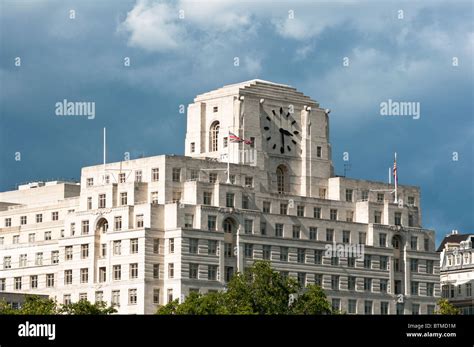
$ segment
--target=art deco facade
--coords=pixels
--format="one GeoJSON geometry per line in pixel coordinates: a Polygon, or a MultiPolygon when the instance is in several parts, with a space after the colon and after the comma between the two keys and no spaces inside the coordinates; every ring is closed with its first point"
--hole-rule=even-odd
{"type": "Polygon", "coordinates": [[[60,182],[21,186],[19,190],[0,193],[0,291],[46,293],[61,302],[80,299],[101,300],[118,304],[120,313],[154,313],[157,306],[176,298],[182,299],[191,291],[204,292],[222,290],[234,272],[241,271],[258,259],[270,260],[274,268],[304,284],[317,283],[325,290],[333,306],[352,314],[431,313],[440,294],[438,256],[436,252],[434,231],[421,228],[420,196],[418,187],[398,186],[399,203],[394,204],[393,185],[334,176],[329,138],[329,115],[317,102],[288,86],[257,80],[228,86],[197,96],[189,107],[185,156],[164,155],[82,168],[80,184],[60,182]],[[327,257],[325,246],[365,244],[362,257],[327,257]],[[253,144],[231,143],[229,133],[251,140],[253,144]]]}
{"type": "Polygon", "coordinates": [[[440,277],[442,292],[442,297],[447,299],[455,306],[460,309],[462,314],[467,314],[474,315],[474,298],[473,294],[474,276],[474,251],[473,247],[474,241],[474,234],[460,234],[456,231],[454,231],[444,238],[438,250],[440,253],[440,277]]]}

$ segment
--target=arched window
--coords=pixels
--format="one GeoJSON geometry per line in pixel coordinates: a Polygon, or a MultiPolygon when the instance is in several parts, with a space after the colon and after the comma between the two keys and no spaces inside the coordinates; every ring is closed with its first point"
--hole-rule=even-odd
{"type": "Polygon", "coordinates": [[[284,193],[288,191],[288,185],[287,170],[285,166],[283,165],[279,165],[281,166],[278,166],[276,171],[277,179],[277,190],[280,194],[284,193]]]}
{"type": "Polygon", "coordinates": [[[102,233],[106,233],[108,229],[108,223],[106,219],[105,218],[101,218],[97,223],[97,225],[96,230],[100,231],[102,233]]]}
{"type": "Polygon", "coordinates": [[[398,249],[400,249],[401,240],[399,236],[395,235],[397,236],[394,236],[392,240],[392,244],[393,248],[398,249]]]}
{"type": "Polygon", "coordinates": [[[229,218],[226,218],[224,221],[223,226],[224,232],[228,233],[232,233],[234,229],[235,226],[233,220],[229,218]]]}
{"type": "Polygon", "coordinates": [[[220,124],[218,121],[214,121],[216,122],[213,122],[210,128],[210,142],[209,147],[211,152],[218,151],[218,140],[219,134],[220,124]]]}

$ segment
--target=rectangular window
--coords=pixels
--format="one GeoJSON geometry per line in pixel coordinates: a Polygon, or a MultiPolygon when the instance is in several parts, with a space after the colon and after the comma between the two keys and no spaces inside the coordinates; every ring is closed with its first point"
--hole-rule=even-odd
{"type": "Polygon", "coordinates": [[[284,227],[283,224],[278,223],[276,224],[275,225],[275,237],[279,237],[279,238],[283,237],[283,233],[284,229],[283,231],[284,227]]]}
{"type": "Polygon", "coordinates": [[[331,275],[331,289],[334,290],[339,290],[339,276],[337,275],[331,275]]]}
{"type": "Polygon", "coordinates": [[[22,278],[20,277],[15,277],[14,280],[14,289],[17,290],[21,290],[22,288],[22,278]]]}
{"type": "Polygon", "coordinates": [[[263,235],[267,235],[267,223],[263,221],[260,224],[260,234],[263,235]]]}
{"type": "Polygon", "coordinates": [[[217,280],[217,265],[209,265],[208,268],[208,280],[217,280]]]}
{"type": "Polygon", "coordinates": [[[359,232],[359,244],[364,244],[365,246],[366,242],[366,233],[364,232],[359,232]]]}
{"type": "Polygon", "coordinates": [[[394,225],[399,226],[401,226],[401,213],[399,212],[395,212],[394,217],[394,225]]]}
{"type": "Polygon", "coordinates": [[[73,258],[73,246],[66,246],[65,249],[65,259],[66,261],[74,259],[73,258]]]}
{"type": "Polygon", "coordinates": [[[425,237],[424,240],[424,250],[428,252],[429,250],[430,252],[430,245],[429,238],[425,237]]]}
{"type": "Polygon", "coordinates": [[[138,278],[138,263],[133,263],[129,265],[129,273],[130,279],[134,279],[138,278]]]}
{"type": "Polygon", "coordinates": [[[117,241],[113,241],[113,255],[121,255],[121,241],[119,240],[115,240],[117,241]]]}
{"type": "Polygon", "coordinates": [[[414,218],[413,214],[408,214],[408,225],[409,227],[413,227],[414,225],[414,218]]]}
{"type": "Polygon", "coordinates": [[[288,204],[284,203],[280,203],[280,214],[285,215],[287,215],[288,208],[288,204]]]}
{"type": "Polygon", "coordinates": [[[194,215],[192,214],[185,214],[184,219],[184,224],[185,228],[193,228],[193,221],[194,215]]]}
{"type": "Polygon", "coordinates": [[[158,204],[159,202],[159,198],[158,191],[153,191],[155,192],[151,192],[151,203],[154,204],[158,204]]]}
{"type": "Polygon", "coordinates": [[[388,315],[389,306],[389,302],[386,302],[384,301],[380,303],[380,314],[383,315],[388,315]]]}
{"type": "Polygon", "coordinates": [[[250,197],[247,195],[243,195],[242,198],[242,209],[250,209],[250,197]]]}
{"type": "Polygon", "coordinates": [[[380,256],[379,259],[379,266],[381,270],[387,270],[388,268],[388,257],[386,256],[380,256]]]}
{"type": "Polygon", "coordinates": [[[368,201],[369,191],[367,190],[362,190],[361,193],[361,200],[364,201],[368,201]]]}
{"type": "Polygon", "coordinates": [[[297,216],[302,217],[306,216],[305,215],[305,206],[301,205],[297,206],[297,216]]]}
{"type": "Polygon", "coordinates": [[[337,220],[337,209],[330,209],[330,219],[333,220],[337,220]]]}
{"type": "Polygon", "coordinates": [[[132,305],[136,305],[137,303],[137,289],[129,289],[129,304],[132,305]]]}
{"type": "Polygon", "coordinates": [[[352,233],[348,230],[343,230],[343,243],[350,243],[350,233],[352,233]]]}
{"type": "Polygon", "coordinates": [[[217,253],[217,241],[215,240],[208,240],[208,255],[216,255],[217,253]]]}
{"type": "Polygon", "coordinates": [[[140,214],[136,215],[136,227],[139,228],[143,228],[144,226],[144,216],[143,214],[140,214]]]}
{"type": "Polygon", "coordinates": [[[46,287],[51,288],[52,286],[53,288],[55,284],[54,281],[54,274],[46,274],[46,287]]]}
{"type": "Polygon", "coordinates": [[[217,181],[217,173],[209,173],[209,183],[216,183],[217,181]]]}
{"type": "Polygon", "coordinates": [[[379,224],[383,223],[382,222],[381,220],[382,218],[382,213],[379,211],[374,211],[374,223],[379,224]]]}
{"type": "Polygon", "coordinates": [[[288,247],[280,247],[280,261],[286,261],[284,262],[288,261],[288,247]]]}
{"type": "Polygon", "coordinates": [[[233,193],[228,193],[230,192],[226,193],[226,207],[233,208],[234,206],[234,200],[235,194],[233,193]]]}
{"type": "Polygon", "coordinates": [[[197,279],[198,277],[198,264],[189,263],[189,278],[192,279],[197,279]]]}
{"type": "Polygon", "coordinates": [[[418,238],[416,236],[412,236],[410,239],[410,245],[412,250],[417,250],[417,242],[418,238]]]}
{"type": "Polygon", "coordinates": [[[353,222],[354,216],[354,211],[351,210],[347,210],[346,213],[346,221],[349,222],[353,222]]]}
{"type": "Polygon", "coordinates": [[[36,214],[36,223],[42,223],[43,219],[42,216],[44,215],[40,214],[36,214]]]}
{"type": "Polygon", "coordinates": [[[321,158],[322,156],[322,148],[321,146],[317,146],[317,150],[316,154],[318,158],[321,158]]]}
{"type": "Polygon", "coordinates": [[[198,239],[192,238],[190,238],[189,241],[189,253],[192,254],[198,254],[198,239]]]}
{"type": "Polygon", "coordinates": [[[128,201],[127,201],[128,199],[127,192],[121,192],[120,195],[120,205],[123,206],[127,205],[128,201]]]}
{"type": "Polygon", "coordinates": [[[317,238],[317,227],[310,227],[309,230],[309,239],[312,240],[316,240],[317,238]]]}
{"type": "Polygon", "coordinates": [[[21,254],[19,260],[19,266],[22,267],[26,267],[27,265],[27,254],[21,254]]]}
{"type": "MultiPolygon", "coordinates": [[[[434,296],[434,283],[426,283],[426,287],[427,293],[426,295],[431,297],[434,296]]],[[[471,284],[466,284],[466,290],[470,285],[471,284]]],[[[467,296],[470,296],[468,292],[467,291],[467,296]]]]}
{"type": "Polygon", "coordinates": [[[160,250],[160,239],[158,238],[154,238],[153,241],[153,253],[155,254],[159,254],[160,250]]]}
{"type": "Polygon", "coordinates": [[[81,259],[85,259],[88,258],[89,254],[89,245],[87,244],[82,244],[81,247],[81,259]]]}
{"type": "Polygon", "coordinates": [[[387,293],[388,284],[388,280],[386,279],[380,279],[379,288],[381,293],[387,293]]]}
{"type": "Polygon", "coordinates": [[[86,181],[86,186],[89,187],[93,186],[94,182],[94,179],[92,178],[87,178],[86,181]]]}
{"type": "Polygon", "coordinates": [[[377,193],[377,202],[382,203],[384,202],[384,194],[382,193],[377,193]]]}
{"type": "Polygon", "coordinates": [[[44,234],[44,240],[50,240],[52,239],[51,232],[52,231],[46,231],[44,234]]]}
{"type": "Polygon", "coordinates": [[[314,276],[315,284],[316,285],[320,287],[322,287],[323,281],[323,275],[319,274],[315,274],[314,276]]]}
{"type": "Polygon", "coordinates": [[[355,257],[347,257],[347,266],[350,267],[354,268],[355,267],[355,263],[356,261],[355,257]]]}
{"type": "Polygon", "coordinates": [[[263,201],[263,205],[262,212],[265,213],[270,213],[271,211],[271,202],[267,201],[263,201]]]}
{"type": "Polygon", "coordinates": [[[203,192],[203,204],[206,205],[211,205],[212,203],[212,192],[203,192]]]}
{"type": "Polygon", "coordinates": [[[174,263],[169,263],[168,266],[168,278],[170,279],[174,278],[174,263]]]}
{"type": "Polygon", "coordinates": [[[155,279],[159,279],[160,277],[160,264],[153,264],[153,278],[155,279]]]}
{"type": "Polygon", "coordinates": [[[111,301],[112,305],[117,306],[115,307],[120,307],[120,290],[113,290],[112,293],[112,297],[111,301]]]}
{"type": "Polygon", "coordinates": [[[171,289],[167,289],[167,297],[168,303],[172,302],[173,300],[173,289],[169,288],[171,289]]]}
{"type": "Polygon", "coordinates": [[[339,258],[337,256],[333,256],[332,258],[331,256],[331,265],[334,266],[338,266],[339,264],[339,258]]]}
{"type": "Polygon", "coordinates": [[[107,273],[106,272],[106,267],[100,267],[99,270],[99,282],[106,282],[107,273]]]}
{"type": "Polygon", "coordinates": [[[211,231],[216,231],[216,223],[217,217],[214,215],[208,215],[208,230],[211,231]]]}
{"type": "Polygon", "coordinates": [[[81,233],[82,235],[86,235],[89,234],[89,221],[87,220],[81,222],[81,233]]]}
{"type": "Polygon", "coordinates": [[[52,260],[51,259],[52,264],[58,264],[59,262],[59,251],[52,251],[51,254],[51,258],[52,260]]]}
{"type": "Polygon", "coordinates": [[[370,291],[368,292],[372,291],[372,279],[370,278],[364,278],[364,291],[370,291]]]}
{"type": "Polygon", "coordinates": [[[411,284],[411,295],[418,295],[419,289],[419,283],[415,281],[412,281],[411,284]]]}
{"type": "Polygon", "coordinates": [[[407,204],[410,206],[414,206],[415,204],[415,197],[411,196],[408,196],[407,200],[407,204]]]}
{"type": "Polygon", "coordinates": [[[348,290],[355,290],[356,284],[356,277],[352,276],[349,276],[348,279],[348,290]]]}
{"type": "Polygon", "coordinates": [[[83,283],[87,283],[88,281],[88,268],[83,268],[81,269],[80,270],[80,282],[83,283]]]}
{"type": "Polygon", "coordinates": [[[105,208],[106,206],[106,194],[99,194],[98,201],[98,207],[101,208],[105,208]]]}
{"type": "Polygon", "coordinates": [[[379,247],[386,247],[386,240],[387,234],[383,233],[379,233],[379,247]]]}
{"type": "Polygon", "coordinates": [[[348,302],[348,313],[351,314],[356,314],[357,312],[356,313],[357,304],[357,300],[353,299],[349,299],[348,302]]]}
{"type": "Polygon", "coordinates": [[[172,181],[175,182],[180,182],[181,173],[181,169],[179,168],[173,168],[172,171],[172,181]]]}
{"type": "MultiPolygon", "coordinates": [[[[38,277],[37,275],[34,275],[30,276],[30,288],[33,289],[37,289],[38,287],[38,277]]],[[[1,287],[0,289],[1,291],[1,287]]]]}
{"type": "Polygon", "coordinates": [[[263,245],[263,259],[266,260],[270,260],[271,258],[271,246],[269,245],[263,245]]]}
{"type": "Polygon", "coordinates": [[[323,250],[314,250],[314,264],[319,265],[323,264],[322,263],[323,254],[323,250]]]}
{"type": "Polygon", "coordinates": [[[91,210],[92,208],[92,197],[87,197],[87,210],[91,210]]]}
{"type": "Polygon", "coordinates": [[[371,269],[372,265],[372,259],[371,255],[364,255],[364,268],[369,269],[371,269]]]}
{"type": "Polygon", "coordinates": [[[58,212],[52,212],[52,221],[57,221],[59,220],[59,216],[58,212]]]}
{"type": "Polygon", "coordinates": [[[232,257],[233,255],[232,248],[232,244],[230,243],[225,243],[224,246],[224,253],[225,257],[232,257]]]}
{"type": "Polygon", "coordinates": [[[306,255],[306,250],[301,248],[300,247],[297,251],[297,262],[300,263],[305,263],[306,255]]]}
{"type": "Polygon", "coordinates": [[[140,170],[136,170],[135,173],[135,182],[139,182],[138,183],[142,182],[142,171],[140,170]]]}
{"type": "Polygon", "coordinates": [[[228,137],[224,137],[223,140],[223,147],[226,148],[227,148],[228,144],[228,137]]]}
{"type": "Polygon", "coordinates": [[[138,253],[138,239],[136,238],[134,239],[130,239],[130,254],[134,254],[138,253]]]}
{"type": "Polygon", "coordinates": [[[426,273],[431,274],[435,273],[434,272],[434,261],[432,260],[426,260],[426,273]]]}
{"type": "Polygon", "coordinates": [[[301,227],[300,225],[293,225],[292,228],[292,238],[295,239],[300,239],[300,235],[301,227]]]}
{"type": "Polygon", "coordinates": [[[113,279],[117,281],[120,280],[121,280],[121,265],[113,265],[113,279]]]}
{"type": "Polygon", "coordinates": [[[159,181],[159,168],[152,168],[152,181],[159,181]]]}
{"type": "Polygon", "coordinates": [[[364,303],[364,314],[369,315],[373,314],[372,313],[373,302],[368,300],[365,300],[364,303]]]}
{"type": "Polygon", "coordinates": [[[313,217],[317,219],[321,219],[321,208],[319,207],[314,207],[313,210],[313,217]]]}
{"type": "Polygon", "coordinates": [[[170,238],[168,242],[169,246],[169,253],[172,254],[174,253],[175,249],[174,245],[175,246],[174,238],[170,238]]]}
{"type": "Polygon", "coordinates": [[[326,229],[326,241],[329,242],[333,242],[334,238],[334,230],[332,229],[326,229]]]}
{"type": "Polygon", "coordinates": [[[345,197],[347,202],[352,202],[353,200],[353,190],[351,189],[346,189],[345,192],[345,197]]]}
{"type": "Polygon", "coordinates": [[[119,231],[122,229],[122,217],[120,216],[115,216],[114,219],[114,230],[119,231]]]}
{"type": "Polygon", "coordinates": [[[245,219],[244,222],[244,230],[245,234],[252,234],[253,232],[253,220],[249,219],[245,219]]]}
{"type": "Polygon", "coordinates": [[[11,256],[5,256],[4,259],[3,266],[4,264],[3,268],[6,269],[10,269],[11,267],[11,256]]]}
{"type": "Polygon", "coordinates": [[[297,280],[299,284],[301,287],[305,287],[306,285],[306,273],[302,273],[300,272],[298,273],[297,274],[297,280]]]}
{"type": "Polygon", "coordinates": [[[245,187],[253,187],[253,177],[249,176],[245,176],[245,187]]]}
{"type": "Polygon", "coordinates": [[[34,243],[35,241],[35,233],[30,233],[28,237],[29,244],[30,243],[34,243]]]}
{"type": "Polygon", "coordinates": [[[418,259],[410,259],[410,271],[413,272],[418,272],[418,259]]]}
{"type": "Polygon", "coordinates": [[[253,245],[251,244],[246,243],[244,247],[244,256],[248,258],[253,258],[253,245]]]}
{"type": "Polygon", "coordinates": [[[11,218],[5,218],[5,227],[11,227],[11,218]]]}
{"type": "Polygon", "coordinates": [[[19,242],[19,235],[14,235],[13,238],[12,243],[14,244],[18,244],[19,242]]]}

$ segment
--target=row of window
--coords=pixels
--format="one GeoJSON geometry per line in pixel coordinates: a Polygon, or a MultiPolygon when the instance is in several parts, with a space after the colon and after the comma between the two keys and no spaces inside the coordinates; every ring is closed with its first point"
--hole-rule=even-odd
{"type": "MultiPolygon", "coordinates": [[[[35,219],[36,223],[40,223],[44,222],[43,213],[39,213],[35,215],[35,219]]],[[[59,219],[59,212],[55,211],[56,212],[51,212],[51,221],[58,221],[59,219]]],[[[28,224],[28,216],[24,215],[20,217],[20,225],[24,225],[28,224]]],[[[12,225],[12,219],[13,218],[9,217],[4,219],[4,226],[7,227],[11,227],[12,225]]]]}
{"type": "MultiPolygon", "coordinates": [[[[354,189],[345,189],[345,201],[348,202],[353,202],[355,198],[355,193],[354,189]]],[[[369,191],[368,189],[364,189],[359,191],[357,192],[359,192],[358,196],[361,201],[368,201],[369,199],[369,191]]],[[[385,193],[381,193],[380,192],[376,193],[376,201],[380,203],[384,202],[386,196],[385,193]]],[[[407,199],[407,203],[410,207],[415,205],[415,197],[413,196],[408,196],[407,199]]]]}
{"type": "MultiPolygon", "coordinates": [[[[151,171],[151,181],[159,181],[159,168],[152,168],[151,171]]],[[[142,182],[143,178],[143,171],[141,170],[136,170],[135,172],[134,181],[137,182],[142,182]]],[[[126,173],[122,172],[118,174],[118,183],[124,183],[127,181],[129,174],[127,175],[126,173]]],[[[94,186],[94,178],[92,177],[88,177],[90,178],[86,178],[86,187],[90,187],[94,186]]],[[[110,182],[110,176],[111,175],[107,174],[102,176],[102,180],[103,184],[109,184],[110,182]]]]}
{"type": "Polygon", "coordinates": [[[466,297],[472,297],[472,283],[467,283],[463,285],[442,285],[442,297],[445,298],[466,297]],[[464,287],[464,292],[463,290],[464,287]]]}
{"type": "MultiPolygon", "coordinates": [[[[360,307],[357,299],[347,299],[347,314],[363,314],[368,315],[375,314],[388,315],[389,311],[390,303],[387,301],[381,301],[379,306],[379,310],[377,313],[375,310],[375,306],[373,300],[364,300],[363,302],[362,311],[358,311],[360,307]]],[[[337,298],[333,298],[331,301],[332,308],[337,311],[341,311],[341,299],[337,298]]],[[[413,315],[418,315],[421,313],[420,309],[421,305],[413,302],[411,306],[413,315]]],[[[435,305],[426,305],[426,314],[435,314],[435,305]]],[[[396,304],[396,314],[404,314],[404,304],[396,304]]]]}
{"type": "MultiPolygon", "coordinates": [[[[121,290],[111,290],[111,304],[116,307],[120,307],[121,301],[120,296],[121,290]]],[[[137,293],[137,289],[133,288],[128,290],[128,305],[136,305],[138,298],[137,293]]],[[[104,302],[104,291],[95,291],[95,302],[104,302]]],[[[153,303],[159,303],[159,296],[160,294],[159,289],[155,288],[153,291],[153,303]]],[[[66,305],[70,304],[72,301],[71,294],[63,294],[63,304],[66,305]]],[[[79,293],[79,300],[88,300],[87,293],[79,293]]]]}

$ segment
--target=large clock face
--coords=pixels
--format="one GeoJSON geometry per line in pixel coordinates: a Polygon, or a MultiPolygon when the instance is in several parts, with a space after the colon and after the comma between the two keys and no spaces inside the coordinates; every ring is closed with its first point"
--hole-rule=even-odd
{"type": "Polygon", "coordinates": [[[270,114],[268,112],[264,119],[263,136],[264,140],[268,143],[269,148],[276,151],[281,154],[288,154],[296,152],[296,148],[299,132],[296,128],[297,124],[296,120],[291,115],[290,111],[284,111],[282,107],[272,109],[270,114]]]}

